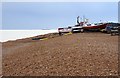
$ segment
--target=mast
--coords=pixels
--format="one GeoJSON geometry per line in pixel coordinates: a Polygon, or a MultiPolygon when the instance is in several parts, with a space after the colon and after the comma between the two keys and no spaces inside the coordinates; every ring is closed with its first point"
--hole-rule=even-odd
{"type": "Polygon", "coordinates": [[[83,25],[85,25],[85,15],[83,15],[83,25]]]}
{"type": "Polygon", "coordinates": [[[77,23],[79,26],[79,15],[77,18],[77,23]]]}
{"type": "Polygon", "coordinates": [[[82,22],[82,18],[80,18],[80,22],[82,22]]]}

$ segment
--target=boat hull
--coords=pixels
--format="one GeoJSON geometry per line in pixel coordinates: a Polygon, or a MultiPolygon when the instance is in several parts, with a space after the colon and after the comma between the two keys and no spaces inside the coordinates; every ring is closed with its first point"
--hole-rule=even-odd
{"type": "Polygon", "coordinates": [[[83,29],[89,30],[90,29],[105,29],[107,25],[108,24],[102,24],[102,25],[90,26],[83,26],[83,29]]]}

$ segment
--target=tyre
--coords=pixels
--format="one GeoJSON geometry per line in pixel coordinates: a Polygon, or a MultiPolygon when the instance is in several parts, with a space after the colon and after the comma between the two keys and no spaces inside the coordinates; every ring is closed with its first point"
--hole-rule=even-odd
{"type": "Polygon", "coordinates": [[[84,31],[84,29],[79,30],[81,31],[82,34],[84,31]]]}
{"type": "Polygon", "coordinates": [[[71,32],[74,33],[73,28],[71,32]]]}
{"type": "Polygon", "coordinates": [[[107,31],[107,34],[110,34],[110,31],[107,31]]]}
{"type": "Polygon", "coordinates": [[[116,33],[111,33],[111,36],[114,36],[115,34],[116,33]]]}

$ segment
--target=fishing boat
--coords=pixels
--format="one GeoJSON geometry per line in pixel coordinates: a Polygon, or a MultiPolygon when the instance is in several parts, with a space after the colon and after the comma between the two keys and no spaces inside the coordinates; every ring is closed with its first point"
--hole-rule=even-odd
{"type": "Polygon", "coordinates": [[[105,29],[107,25],[107,23],[96,23],[92,24],[88,23],[88,18],[87,20],[84,16],[83,19],[84,20],[79,22],[79,15],[77,18],[77,25],[75,26],[83,26],[81,27],[85,30],[98,30],[105,29]]]}

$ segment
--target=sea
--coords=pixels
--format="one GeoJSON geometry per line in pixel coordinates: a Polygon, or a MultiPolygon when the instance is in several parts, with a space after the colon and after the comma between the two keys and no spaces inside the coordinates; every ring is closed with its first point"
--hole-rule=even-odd
{"type": "Polygon", "coordinates": [[[51,30],[0,30],[0,42],[12,41],[15,40],[25,38],[31,37],[39,35],[42,35],[50,33],[54,33],[58,32],[57,29],[53,29],[51,30]]]}

